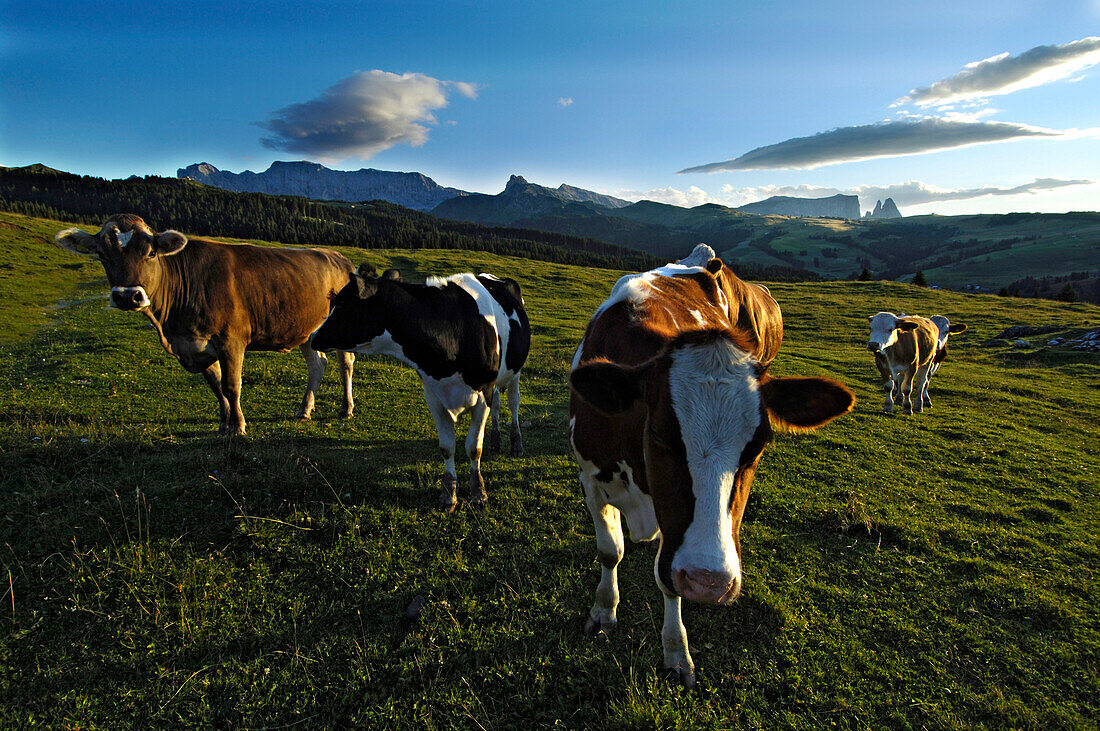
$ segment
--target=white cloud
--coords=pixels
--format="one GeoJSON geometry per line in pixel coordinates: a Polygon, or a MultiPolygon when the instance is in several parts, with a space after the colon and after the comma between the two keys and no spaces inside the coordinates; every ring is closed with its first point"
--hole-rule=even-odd
{"type": "Polygon", "coordinates": [[[692,207],[708,203],[721,203],[725,204],[723,200],[714,197],[705,191],[695,186],[690,186],[686,192],[672,187],[651,189],[647,191],[641,191],[629,189],[623,189],[610,194],[613,196],[634,202],[642,200],[646,200],[683,207],[692,207]]]}
{"type": "Polygon", "coordinates": [[[734,208],[775,196],[786,196],[806,198],[823,198],[841,194],[859,196],[862,209],[870,209],[874,201],[892,198],[899,207],[914,206],[935,202],[968,200],[990,196],[1003,197],[1021,195],[1033,195],[1055,189],[1096,183],[1092,180],[1039,178],[1029,183],[1008,187],[991,186],[978,188],[947,189],[915,180],[885,186],[863,185],[844,189],[833,187],[808,185],[788,186],[770,185],[738,188],[728,184],[722,186],[716,196],[696,186],[690,186],[686,192],[670,187],[646,191],[621,190],[612,194],[617,197],[632,201],[647,200],[685,207],[692,207],[708,203],[715,203],[734,208]]]}
{"type": "Polygon", "coordinates": [[[569,97],[563,97],[559,99],[557,103],[559,107],[564,108],[572,105],[574,102],[573,98],[569,97]]]}
{"type": "Polygon", "coordinates": [[[447,106],[447,93],[452,88],[468,98],[476,98],[478,87],[472,83],[443,81],[418,73],[396,74],[379,70],[358,72],[325,90],[316,99],[287,106],[275,112],[269,121],[256,123],[273,134],[260,141],[267,148],[304,154],[324,160],[334,160],[346,157],[369,158],[400,143],[418,147],[428,141],[429,126],[438,123],[432,111],[447,106]]]}
{"type": "Polygon", "coordinates": [[[980,61],[969,63],[955,75],[923,88],[914,89],[897,101],[894,105],[915,104],[922,107],[943,105],[962,101],[1006,94],[1067,78],[1100,62],[1100,37],[1089,37],[1066,44],[1037,46],[1017,56],[1012,56],[1007,52],[980,61]]]}
{"type": "Polygon", "coordinates": [[[1064,132],[1015,123],[963,121],[958,119],[929,117],[881,122],[876,124],[839,128],[807,137],[796,138],[754,149],[734,159],[691,167],[679,173],[710,173],[739,170],[774,169],[809,169],[829,165],[877,158],[910,155],[992,142],[1031,137],[1060,137],[1064,132]]]}

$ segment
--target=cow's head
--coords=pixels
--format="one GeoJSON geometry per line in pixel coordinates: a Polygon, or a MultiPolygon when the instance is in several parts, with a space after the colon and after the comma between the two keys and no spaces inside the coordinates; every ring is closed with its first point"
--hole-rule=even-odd
{"type": "Polygon", "coordinates": [[[937,327],[939,332],[938,339],[938,347],[942,348],[946,346],[950,334],[955,334],[963,332],[967,330],[967,325],[962,323],[951,324],[946,316],[939,315],[935,315],[929,318],[937,327]]]}
{"type": "Polygon", "coordinates": [[[756,467],[775,424],[798,429],[813,429],[852,409],[854,395],[840,383],[820,378],[772,378],[729,332],[711,331],[683,335],[674,340],[662,354],[639,366],[625,366],[607,361],[593,361],[578,366],[571,374],[571,385],[584,400],[606,415],[622,414],[644,405],[643,446],[646,464],[646,479],[661,533],[661,546],[654,573],[666,593],[701,602],[725,604],[736,599],[742,587],[739,529],[756,467]]]}
{"type": "Polygon", "coordinates": [[[400,281],[400,272],[396,269],[387,269],[380,278],[372,266],[365,264],[359,266],[359,272],[350,274],[348,283],[333,297],[329,316],[310,337],[311,348],[325,352],[340,350],[349,351],[369,343],[388,329],[388,310],[382,291],[393,282],[400,281]]]}
{"type": "Polygon", "coordinates": [[[875,353],[881,353],[896,342],[899,332],[906,332],[915,330],[919,325],[915,321],[902,319],[890,312],[880,312],[875,315],[869,317],[870,325],[870,334],[867,349],[875,353]]]}
{"type": "Polygon", "coordinates": [[[151,298],[159,286],[163,272],[162,258],[178,254],[187,245],[187,237],[171,229],[156,235],[141,218],[132,214],[117,214],[107,219],[98,233],[94,235],[77,228],[68,229],[58,233],[55,238],[58,244],[67,250],[97,258],[103,264],[111,289],[111,303],[121,310],[141,310],[151,305],[151,298]]]}

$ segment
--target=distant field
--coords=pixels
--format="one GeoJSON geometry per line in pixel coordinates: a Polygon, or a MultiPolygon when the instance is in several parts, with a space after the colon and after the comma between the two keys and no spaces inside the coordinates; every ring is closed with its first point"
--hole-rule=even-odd
{"type": "Polygon", "coordinates": [[[107,309],[100,267],[54,246],[52,235],[69,224],[0,213],[0,703],[0,727],[95,728],[827,728],[1091,728],[1100,723],[1100,356],[1043,346],[1048,338],[1100,327],[1100,307],[930,291],[894,283],[769,284],[785,315],[785,341],[772,369],[780,375],[829,375],[848,383],[860,400],[853,413],[812,435],[780,435],[765,453],[742,526],[745,591],[731,608],[686,605],[684,614],[701,685],[691,694],[658,680],[662,602],[652,579],[653,545],[629,545],[620,572],[620,624],[610,641],[592,642],[581,631],[599,575],[594,538],[565,438],[568,365],[588,317],[621,273],[461,251],[346,251],[354,260],[401,268],[406,279],[470,269],[514,277],[522,284],[535,335],[522,384],[526,458],[491,458],[483,464],[491,505],[483,514],[464,507],[448,518],[433,510],[440,473],[433,427],[415,374],[387,359],[362,357],[356,364],[356,417],[340,422],[335,373],[327,375],[313,422],[291,421],[306,379],[300,355],[249,354],[242,400],[251,434],[230,440],[216,436],[216,407],[204,384],[163,353],[143,318],[107,309]],[[950,359],[933,383],[930,414],[885,416],[866,340],[867,316],[882,309],[949,316],[971,328],[953,339],[950,359]],[[1021,351],[984,342],[1017,323],[1059,327],[1021,351]],[[403,611],[418,594],[428,600],[418,620],[405,620],[403,611]]]}

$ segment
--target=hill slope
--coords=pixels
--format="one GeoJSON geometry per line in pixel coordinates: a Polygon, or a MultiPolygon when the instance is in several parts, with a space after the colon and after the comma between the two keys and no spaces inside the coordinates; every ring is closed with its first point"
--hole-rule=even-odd
{"type": "MultiPolygon", "coordinates": [[[[1095,724],[1100,696],[1100,586],[1097,567],[1100,373],[1096,357],[1044,346],[1025,350],[980,345],[1011,324],[1059,326],[1050,336],[1100,326],[1100,308],[935,292],[889,283],[772,284],[786,317],[786,340],[773,368],[780,375],[830,375],[847,383],[861,398],[854,412],[815,434],[780,435],[763,457],[741,529],[745,591],[733,607],[684,606],[701,688],[686,695],[659,680],[661,596],[652,582],[653,546],[629,545],[619,572],[622,594],[619,628],[609,642],[588,640],[580,631],[599,576],[594,539],[566,442],[566,372],[586,321],[621,273],[471,251],[391,249],[368,253],[379,267],[398,266],[409,279],[469,268],[518,278],[533,319],[534,345],[523,383],[526,457],[486,459],[489,511],[442,516],[432,509],[439,471],[433,426],[415,374],[387,359],[362,358],[356,363],[357,417],[338,421],[336,381],[328,374],[313,422],[290,421],[306,377],[298,354],[250,354],[245,363],[245,402],[255,434],[227,441],[212,435],[215,405],[200,378],[188,375],[163,352],[140,316],[105,309],[102,279],[83,291],[98,298],[56,310],[57,323],[0,348],[0,465],[6,500],[0,534],[8,592],[0,603],[0,725],[99,728],[315,726],[319,727],[820,728],[832,720],[851,727],[1085,728],[1095,724]],[[934,411],[918,417],[886,417],[865,341],[867,314],[882,309],[944,314],[970,325],[933,384],[934,411]],[[425,601],[415,620],[404,613],[418,595],[425,601]]],[[[53,233],[71,223],[1,214],[2,272],[44,293],[72,291],[99,266],[50,244],[53,233]]],[[[0,296],[0,329],[22,304],[0,296]]]]}

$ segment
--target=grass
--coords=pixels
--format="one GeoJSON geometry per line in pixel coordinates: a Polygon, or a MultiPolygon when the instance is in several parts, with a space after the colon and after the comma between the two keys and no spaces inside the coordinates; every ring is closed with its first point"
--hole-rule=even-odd
{"type": "Polygon", "coordinates": [[[244,407],[252,431],[247,438],[217,438],[215,405],[204,385],[164,354],[141,318],[109,310],[100,296],[43,314],[42,305],[106,292],[94,267],[48,243],[64,224],[0,213],[0,271],[17,274],[0,285],[0,496],[0,726],[105,729],[165,727],[606,728],[1085,728],[1100,721],[1099,457],[1100,363],[1097,356],[1041,346],[1059,332],[1034,338],[1031,350],[981,345],[1011,324],[1056,325],[1071,333],[1100,326],[1098,307],[931,292],[893,283],[773,284],[786,318],[785,342],[773,370],[782,375],[828,374],[847,383],[861,398],[854,412],[815,434],[778,437],[765,454],[741,529],[746,581],[743,597],[731,608],[687,605],[684,613],[701,686],[690,694],[659,680],[661,601],[651,575],[654,546],[629,544],[621,570],[620,624],[610,641],[593,642],[580,633],[599,574],[592,530],[565,441],[567,369],[586,321],[619,274],[467,252],[371,251],[372,264],[400,267],[406,278],[470,269],[514,276],[523,286],[534,329],[533,355],[522,380],[526,458],[493,457],[483,465],[491,508],[444,517],[433,510],[440,471],[433,427],[414,373],[385,359],[360,359],[356,366],[357,417],[339,421],[337,378],[328,373],[312,422],[291,421],[306,377],[300,356],[252,353],[245,361],[244,407]],[[866,316],[881,309],[948,315],[971,329],[952,339],[951,358],[932,384],[933,411],[916,417],[884,416],[873,364],[865,350],[866,316]],[[404,611],[418,595],[426,600],[418,618],[407,619],[404,611]]]}

